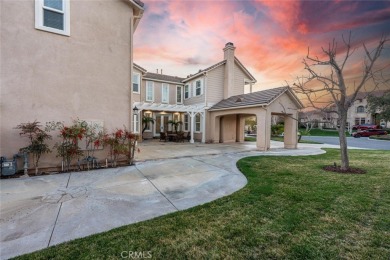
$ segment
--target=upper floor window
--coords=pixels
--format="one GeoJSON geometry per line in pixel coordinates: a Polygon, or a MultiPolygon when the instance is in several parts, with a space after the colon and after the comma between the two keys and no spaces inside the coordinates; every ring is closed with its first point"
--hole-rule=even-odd
{"type": "Polygon", "coordinates": [[[146,101],[154,101],[154,89],[153,82],[151,81],[147,81],[146,88],[146,101]]]}
{"type": "Polygon", "coordinates": [[[184,86],[184,99],[186,99],[190,98],[190,89],[188,84],[184,86]]]}
{"type": "Polygon", "coordinates": [[[365,110],[364,106],[358,106],[357,109],[357,113],[364,113],[365,111],[365,110]]]}
{"type": "Polygon", "coordinates": [[[165,83],[163,83],[162,86],[162,101],[160,102],[165,103],[169,103],[169,85],[165,83]]]}
{"type": "Polygon", "coordinates": [[[195,94],[196,96],[200,96],[202,93],[202,87],[201,80],[197,80],[196,83],[195,94]]]}
{"type": "Polygon", "coordinates": [[[182,93],[182,86],[176,86],[176,91],[177,89],[176,96],[176,101],[179,105],[180,104],[183,102],[182,99],[183,94],[182,93]]]}
{"type": "Polygon", "coordinates": [[[70,15],[69,0],[35,0],[35,28],[38,29],[50,32],[70,36],[70,15]]]}
{"type": "Polygon", "coordinates": [[[140,93],[140,74],[138,73],[134,73],[133,76],[133,92],[136,93],[140,93]]]}

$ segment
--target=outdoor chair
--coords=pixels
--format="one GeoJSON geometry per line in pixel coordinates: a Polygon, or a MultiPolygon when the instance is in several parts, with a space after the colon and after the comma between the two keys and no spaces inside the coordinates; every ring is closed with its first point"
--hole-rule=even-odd
{"type": "Polygon", "coordinates": [[[184,142],[184,132],[178,132],[176,139],[177,142],[184,142]]]}
{"type": "Polygon", "coordinates": [[[168,138],[167,134],[164,132],[160,132],[160,141],[165,141],[166,142],[168,138]]]}

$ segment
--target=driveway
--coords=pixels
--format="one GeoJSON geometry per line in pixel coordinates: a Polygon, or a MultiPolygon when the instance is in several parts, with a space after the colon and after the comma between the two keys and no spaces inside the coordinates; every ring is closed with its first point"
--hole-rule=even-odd
{"type": "Polygon", "coordinates": [[[317,145],[301,144],[297,150],[286,150],[281,147],[282,143],[273,142],[271,151],[264,152],[255,151],[255,143],[250,143],[226,145],[222,144],[202,145],[194,145],[188,144],[171,146],[167,144],[142,144],[141,149],[136,166],[96,170],[17,179],[1,179],[0,184],[1,191],[0,220],[1,260],[22,254],[31,252],[70,240],[109,230],[121,226],[134,223],[209,202],[237,191],[246,185],[247,179],[236,169],[236,162],[243,157],[259,155],[304,155],[325,153],[319,147],[330,145],[317,145]],[[152,153],[163,146],[164,153],[152,153]]]}
{"type": "MultiPolygon", "coordinates": [[[[381,150],[390,150],[390,141],[380,140],[370,139],[367,137],[356,138],[352,137],[347,137],[347,143],[349,147],[358,148],[370,149],[381,150]]],[[[337,137],[319,136],[302,136],[302,140],[307,140],[319,142],[326,144],[339,145],[339,138],[337,137]]]]}

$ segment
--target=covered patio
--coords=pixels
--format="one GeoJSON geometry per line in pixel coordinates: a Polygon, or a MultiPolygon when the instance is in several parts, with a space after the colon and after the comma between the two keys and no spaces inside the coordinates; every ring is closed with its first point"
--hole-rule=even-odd
{"type": "Polygon", "coordinates": [[[205,106],[201,105],[184,105],[178,104],[174,105],[170,104],[139,102],[135,102],[132,110],[137,111],[134,115],[134,127],[133,125],[134,132],[139,132],[142,127],[142,117],[151,117],[156,122],[147,126],[146,136],[155,137],[159,137],[162,132],[172,131],[173,126],[169,125],[169,121],[182,122],[181,126],[176,129],[189,134],[190,138],[189,143],[195,143],[195,134],[197,134],[199,139],[203,144],[205,141],[205,112],[206,114],[205,106]]]}
{"type": "Polygon", "coordinates": [[[234,96],[224,100],[211,107],[208,111],[208,124],[209,128],[207,132],[209,133],[208,139],[218,143],[240,142],[244,142],[244,130],[245,118],[255,116],[257,121],[257,149],[263,151],[269,150],[271,146],[270,137],[271,139],[271,119],[274,114],[284,119],[284,148],[289,149],[297,149],[297,132],[298,110],[304,107],[289,87],[283,87],[281,88],[271,89],[252,93],[234,96]]]}

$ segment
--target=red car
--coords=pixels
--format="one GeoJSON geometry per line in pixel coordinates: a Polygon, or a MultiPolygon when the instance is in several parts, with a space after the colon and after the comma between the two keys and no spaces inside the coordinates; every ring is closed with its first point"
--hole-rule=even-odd
{"type": "Polygon", "coordinates": [[[361,124],[359,125],[355,125],[351,128],[354,130],[360,130],[375,129],[379,129],[379,126],[374,124],[361,124]]]}
{"type": "Polygon", "coordinates": [[[360,131],[353,133],[352,132],[352,136],[356,138],[363,137],[368,137],[372,135],[387,135],[388,133],[386,131],[377,129],[368,129],[366,130],[360,131]]]}

